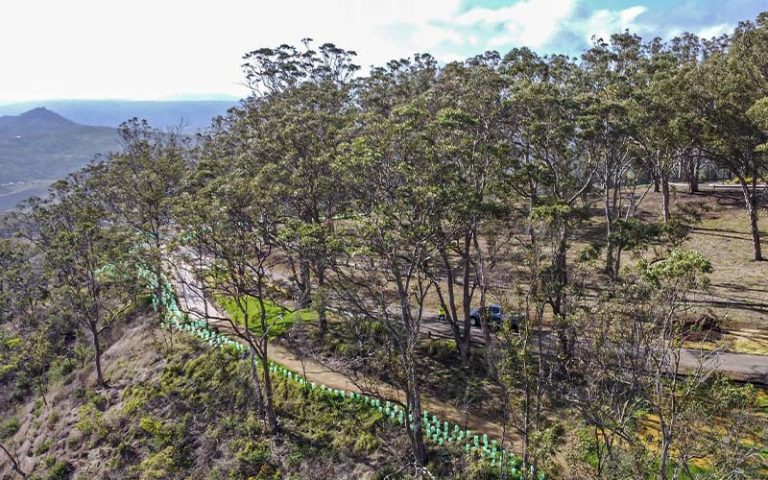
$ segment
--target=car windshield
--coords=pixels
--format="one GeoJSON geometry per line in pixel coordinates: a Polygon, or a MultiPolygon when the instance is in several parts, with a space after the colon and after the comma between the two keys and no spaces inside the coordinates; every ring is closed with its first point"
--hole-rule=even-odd
{"type": "Polygon", "coordinates": [[[490,309],[491,312],[495,314],[497,314],[501,312],[501,307],[497,306],[491,306],[490,309]]]}

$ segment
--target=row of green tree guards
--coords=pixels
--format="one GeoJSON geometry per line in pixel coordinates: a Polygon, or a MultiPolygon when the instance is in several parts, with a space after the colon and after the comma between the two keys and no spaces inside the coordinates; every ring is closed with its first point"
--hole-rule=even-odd
{"type": "MultiPolygon", "coordinates": [[[[523,479],[522,462],[514,453],[505,450],[494,440],[489,440],[487,433],[479,435],[450,422],[444,421],[424,410],[422,414],[421,421],[430,440],[440,446],[448,445],[463,448],[466,453],[479,456],[481,460],[488,462],[491,467],[501,469],[506,467],[511,479],[523,479]]],[[[198,337],[213,347],[233,349],[241,355],[245,354],[246,346],[223,334],[203,320],[192,320],[179,309],[175,294],[169,282],[163,278],[163,299],[158,299],[156,294],[152,294],[152,306],[156,311],[161,301],[166,315],[165,321],[171,327],[198,337]]],[[[301,375],[270,360],[270,371],[301,386],[344,401],[361,402],[373,407],[382,414],[384,420],[401,425],[405,423],[405,411],[399,404],[362,394],[329,387],[309,381],[301,375]]],[[[155,292],[153,277],[148,271],[143,274],[149,279],[153,292],[155,292]]],[[[413,414],[408,414],[408,422],[414,422],[413,414]]],[[[541,474],[538,480],[545,480],[545,475],[541,474]]]]}

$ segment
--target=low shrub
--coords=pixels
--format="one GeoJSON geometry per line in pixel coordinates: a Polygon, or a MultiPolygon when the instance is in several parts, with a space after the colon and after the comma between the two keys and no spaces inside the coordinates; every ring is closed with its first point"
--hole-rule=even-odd
{"type": "Polygon", "coordinates": [[[86,437],[95,436],[97,439],[102,437],[108,432],[104,424],[103,415],[92,403],[88,403],[78,408],[78,420],[75,427],[86,437]]]}
{"type": "Polygon", "coordinates": [[[457,349],[454,341],[447,339],[442,339],[438,340],[434,340],[428,343],[427,348],[427,355],[441,362],[452,361],[457,358],[457,349]]]}
{"type": "Polygon", "coordinates": [[[174,449],[171,445],[162,450],[146,457],[139,465],[140,477],[141,480],[160,480],[170,478],[176,470],[174,459],[174,449]]]}
{"type": "Polygon", "coordinates": [[[11,417],[2,423],[0,423],[0,440],[8,438],[15,434],[19,430],[20,426],[19,420],[15,417],[11,417]]]}
{"type": "Polygon", "coordinates": [[[50,469],[48,473],[44,478],[47,480],[68,480],[71,476],[74,471],[74,467],[70,463],[66,461],[56,461],[50,469]]]}
{"type": "Polygon", "coordinates": [[[47,453],[50,449],[52,442],[50,439],[46,439],[46,440],[40,443],[35,450],[35,454],[37,455],[41,455],[47,453]]]}

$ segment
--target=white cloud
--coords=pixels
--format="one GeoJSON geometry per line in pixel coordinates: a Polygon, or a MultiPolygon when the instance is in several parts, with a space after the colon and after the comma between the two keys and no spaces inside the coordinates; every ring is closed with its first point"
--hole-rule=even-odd
{"type": "Polygon", "coordinates": [[[331,41],[342,47],[357,50],[359,63],[365,67],[426,50],[444,42],[461,43],[462,37],[446,27],[440,28],[432,23],[448,21],[458,15],[460,0],[395,0],[380,2],[361,0],[284,0],[280,2],[265,2],[250,0],[222,0],[207,2],[196,0],[134,0],[127,2],[100,0],[26,0],[3,3],[3,24],[0,30],[0,101],[53,98],[161,98],[185,94],[228,93],[243,95],[241,64],[243,54],[252,49],[288,43],[296,44],[301,38],[310,37],[319,42],[331,41]]]}
{"type": "MultiPolygon", "coordinates": [[[[567,45],[557,44],[562,38],[588,40],[594,34],[605,37],[628,28],[634,32],[667,35],[679,22],[649,21],[646,7],[640,4],[621,9],[592,10],[588,0],[506,0],[510,4],[497,8],[478,8],[462,11],[463,0],[284,0],[277,2],[250,0],[133,0],[124,3],[113,0],[21,0],[4,2],[0,30],[0,101],[52,98],[156,98],[223,93],[243,95],[247,92],[242,85],[242,54],[252,49],[288,43],[296,45],[301,38],[310,37],[319,42],[330,41],[358,52],[358,63],[365,68],[427,50],[443,61],[465,58],[490,48],[502,50],[514,46],[528,46],[536,50],[560,51],[581,49],[580,41],[567,45]]],[[[707,38],[729,30],[725,23],[699,29],[698,34],[707,38]]]]}
{"type": "Polygon", "coordinates": [[[465,40],[463,36],[457,32],[449,28],[439,27],[431,25],[422,25],[413,33],[412,38],[415,45],[422,51],[426,51],[438,45],[445,43],[451,43],[457,45],[463,44],[465,40]]]}
{"type": "Polygon", "coordinates": [[[709,39],[713,37],[717,37],[725,33],[729,33],[732,27],[727,24],[720,24],[700,29],[696,34],[700,37],[707,39],[709,39]]]}
{"type": "Polygon", "coordinates": [[[636,33],[643,30],[643,27],[636,22],[637,18],[641,15],[648,11],[646,6],[639,5],[634,6],[618,11],[612,11],[603,9],[593,12],[586,21],[578,23],[572,23],[568,26],[572,31],[580,33],[587,42],[591,42],[592,36],[603,39],[607,41],[611,34],[621,32],[628,29],[636,33]]]}
{"type": "Polygon", "coordinates": [[[535,48],[543,47],[556,33],[562,22],[574,14],[577,0],[522,0],[512,5],[496,9],[478,8],[468,11],[455,19],[455,24],[467,26],[476,26],[481,25],[493,27],[502,26],[503,30],[500,34],[493,36],[488,42],[488,46],[494,48],[509,44],[526,45],[535,48]]]}

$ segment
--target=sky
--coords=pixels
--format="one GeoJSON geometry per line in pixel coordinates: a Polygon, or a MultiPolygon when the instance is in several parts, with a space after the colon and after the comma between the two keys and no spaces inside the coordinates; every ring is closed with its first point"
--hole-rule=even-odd
{"type": "Polygon", "coordinates": [[[253,49],[296,43],[307,36],[319,43],[331,42],[358,53],[357,62],[366,72],[369,67],[419,52],[429,52],[442,62],[458,60],[493,49],[503,53],[514,47],[527,46],[540,53],[563,53],[576,56],[589,45],[593,34],[606,38],[612,33],[628,29],[647,38],[658,36],[667,39],[686,30],[708,38],[730,31],[740,20],[753,20],[768,4],[765,0],[339,0],[2,0],[0,7],[0,103],[54,99],[140,99],[144,100],[238,98],[246,95],[241,67],[243,54],[253,49]]]}

